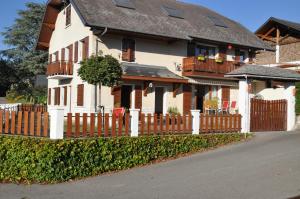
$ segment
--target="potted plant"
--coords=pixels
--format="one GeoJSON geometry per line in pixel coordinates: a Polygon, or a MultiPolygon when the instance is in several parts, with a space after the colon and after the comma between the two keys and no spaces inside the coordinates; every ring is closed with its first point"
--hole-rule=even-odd
{"type": "Polygon", "coordinates": [[[202,55],[198,55],[197,59],[199,60],[197,61],[205,61],[206,60],[206,56],[202,55]]]}
{"type": "Polygon", "coordinates": [[[216,63],[222,64],[224,60],[223,59],[222,57],[217,57],[215,60],[216,63]]]}
{"type": "Polygon", "coordinates": [[[177,107],[169,107],[167,111],[169,115],[180,115],[180,113],[177,107]]]}

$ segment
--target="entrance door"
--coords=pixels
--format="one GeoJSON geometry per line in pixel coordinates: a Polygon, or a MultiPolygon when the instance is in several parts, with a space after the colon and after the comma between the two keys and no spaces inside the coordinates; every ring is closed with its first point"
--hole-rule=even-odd
{"type": "Polygon", "coordinates": [[[132,87],[133,86],[123,85],[121,89],[121,107],[123,107],[127,109],[130,109],[131,107],[131,103],[132,105],[131,101],[132,87]]]}
{"type": "Polygon", "coordinates": [[[205,94],[205,86],[201,85],[197,85],[199,86],[196,86],[196,95],[195,93],[196,99],[196,108],[197,110],[201,110],[202,113],[204,109],[204,107],[203,106],[205,94]]]}
{"type": "Polygon", "coordinates": [[[164,88],[162,87],[156,87],[155,90],[155,113],[158,114],[162,114],[163,112],[163,104],[164,88]]]}

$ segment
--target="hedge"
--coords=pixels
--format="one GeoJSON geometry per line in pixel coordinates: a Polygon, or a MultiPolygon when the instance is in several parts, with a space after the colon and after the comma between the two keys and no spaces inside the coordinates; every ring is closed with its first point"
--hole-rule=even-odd
{"type": "Polygon", "coordinates": [[[50,183],[61,182],[100,174],[106,172],[131,168],[139,165],[143,165],[155,160],[166,158],[175,157],[182,154],[219,146],[242,140],[245,138],[245,134],[209,134],[211,135],[189,136],[161,136],[131,138],[127,137],[122,138],[62,140],[54,141],[48,139],[19,137],[14,137],[0,136],[0,182],[50,183]]]}

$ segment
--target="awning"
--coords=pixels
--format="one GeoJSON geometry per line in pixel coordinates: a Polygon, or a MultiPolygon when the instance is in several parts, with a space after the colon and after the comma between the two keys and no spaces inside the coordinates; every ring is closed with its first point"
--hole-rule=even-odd
{"type": "Polygon", "coordinates": [[[243,78],[247,77],[251,78],[266,79],[274,79],[288,81],[286,80],[295,81],[300,81],[300,74],[295,71],[276,67],[270,67],[255,65],[245,65],[225,75],[225,77],[243,78]]]}
{"type": "Polygon", "coordinates": [[[173,83],[188,83],[188,79],[187,79],[176,74],[172,72],[165,67],[160,66],[144,65],[137,64],[133,63],[122,63],[123,74],[122,79],[127,80],[134,80],[151,81],[155,81],[173,83]]]}
{"type": "Polygon", "coordinates": [[[238,87],[238,82],[234,81],[230,81],[220,80],[213,79],[197,78],[189,78],[188,82],[192,84],[205,85],[220,86],[237,87],[238,87]]]}

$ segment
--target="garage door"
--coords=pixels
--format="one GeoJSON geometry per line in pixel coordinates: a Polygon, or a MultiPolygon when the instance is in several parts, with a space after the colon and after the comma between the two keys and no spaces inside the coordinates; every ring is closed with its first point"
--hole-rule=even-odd
{"type": "Polygon", "coordinates": [[[250,122],[250,128],[251,132],[272,131],[286,131],[287,127],[287,101],[285,100],[276,100],[268,101],[270,100],[251,99],[250,122]]]}

